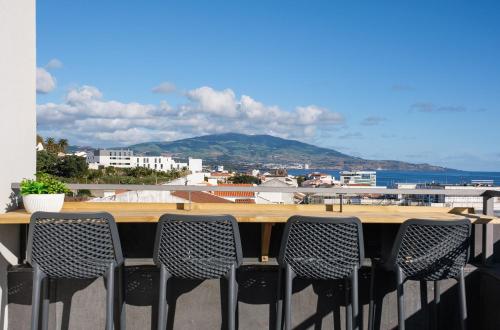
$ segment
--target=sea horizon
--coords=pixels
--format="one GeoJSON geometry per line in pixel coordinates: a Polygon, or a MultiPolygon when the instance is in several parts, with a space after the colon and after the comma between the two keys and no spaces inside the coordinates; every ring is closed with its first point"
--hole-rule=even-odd
{"type": "MultiPolygon", "coordinates": [[[[474,180],[493,180],[494,186],[500,186],[500,172],[488,171],[474,171],[450,170],[435,172],[437,171],[415,171],[393,170],[374,170],[377,174],[377,185],[390,187],[397,183],[415,183],[419,184],[432,183],[456,185],[470,184],[474,180]]],[[[295,176],[300,175],[306,175],[313,172],[319,172],[331,175],[338,179],[341,171],[328,169],[289,169],[288,173],[295,176]]]]}

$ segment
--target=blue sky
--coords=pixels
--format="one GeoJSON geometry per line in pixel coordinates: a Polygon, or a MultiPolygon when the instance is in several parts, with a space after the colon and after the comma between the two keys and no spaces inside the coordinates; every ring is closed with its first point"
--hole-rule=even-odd
{"type": "Polygon", "coordinates": [[[173,140],[186,137],[232,131],[253,134],[271,134],[334,148],[345,153],[372,159],[391,159],[429,163],[467,170],[500,170],[500,4],[495,1],[379,1],[367,3],[342,1],[54,1],[46,0],[37,2],[38,130],[43,136],[67,137],[73,145],[114,146],[154,140],[173,140]]]}

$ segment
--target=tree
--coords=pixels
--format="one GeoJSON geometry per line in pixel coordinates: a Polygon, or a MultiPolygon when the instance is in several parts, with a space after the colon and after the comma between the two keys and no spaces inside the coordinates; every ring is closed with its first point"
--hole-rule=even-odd
{"type": "Polygon", "coordinates": [[[58,158],[54,153],[51,153],[45,150],[44,150],[37,152],[37,172],[46,173],[53,175],[57,175],[57,170],[56,170],[59,159],[58,158]]]}
{"type": "Polygon", "coordinates": [[[43,137],[37,134],[36,139],[36,144],[41,143],[42,143],[43,146],[44,141],[43,137]]]}
{"type": "Polygon", "coordinates": [[[256,177],[249,175],[244,174],[240,174],[229,178],[229,182],[230,181],[235,184],[260,184],[261,182],[261,180],[256,177]]]}
{"type": "Polygon", "coordinates": [[[59,139],[58,144],[57,143],[59,151],[65,153],[67,148],[69,145],[68,140],[66,139],[59,139]]]}
{"type": "Polygon", "coordinates": [[[112,175],[116,174],[116,170],[115,167],[112,166],[108,166],[107,168],[106,166],[104,170],[106,175],[112,175]]]}
{"type": "Polygon", "coordinates": [[[58,148],[54,138],[50,137],[47,137],[45,141],[45,147],[47,151],[52,153],[56,153],[58,152],[58,148]]]}
{"type": "Polygon", "coordinates": [[[72,178],[82,178],[87,175],[88,171],[88,165],[86,162],[85,158],[73,155],[68,155],[60,158],[56,165],[56,169],[57,175],[61,177],[72,178]]]}

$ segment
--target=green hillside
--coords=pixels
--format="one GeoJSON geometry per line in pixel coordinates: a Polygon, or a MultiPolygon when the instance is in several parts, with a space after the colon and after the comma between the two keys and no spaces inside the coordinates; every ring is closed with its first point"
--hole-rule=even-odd
{"type": "Polygon", "coordinates": [[[414,164],[391,160],[368,160],[344,154],[332,149],[323,148],[293,140],[284,139],[268,135],[250,135],[231,133],[209,135],[168,142],[149,142],[129,146],[134,152],[155,155],[162,153],[168,153],[174,156],[186,158],[188,157],[201,158],[208,164],[238,165],[261,164],[268,164],[272,163],[285,165],[296,164],[310,164],[311,168],[363,170],[370,169],[410,170],[441,171],[445,168],[424,164],[414,164]]]}

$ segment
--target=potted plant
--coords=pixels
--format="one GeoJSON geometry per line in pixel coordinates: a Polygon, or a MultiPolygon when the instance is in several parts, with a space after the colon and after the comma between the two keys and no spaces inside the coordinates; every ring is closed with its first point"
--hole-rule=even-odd
{"type": "Polygon", "coordinates": [[[33,213],[37,211],[55,212],[59,212],[62,208],[64,201],[65,194],[69,192],[68,186],[62,182],[47,174],[36,174],[36,180],[25,179],[21,181],[20,188],[25,209],[29,213],[33,213]]]}

